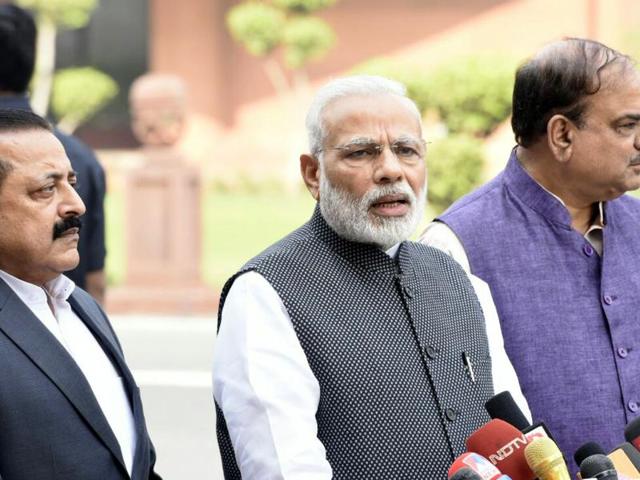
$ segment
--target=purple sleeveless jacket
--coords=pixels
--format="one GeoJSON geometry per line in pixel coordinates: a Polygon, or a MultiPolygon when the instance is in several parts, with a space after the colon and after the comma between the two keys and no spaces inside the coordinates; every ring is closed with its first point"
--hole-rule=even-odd
{"type": "Polygon", "coordinates": [[[570,459],[577,448],[587,441],[597,441],[608,451],[624,441],[623,431],[625,424],[640,415],[640,201],[626,195],[605,204],[604,250],[601,259],[581,234],[571,228],[569,212],[561,203],[546,192],[523,170],[513,150],[505,170],[489,183],[453,204],[438,220],[445,223],[457,234],[468,256],[472,273],[489,283],[500,318],[506,350],[513,363],[534,418],[547,424],[566,457],[570,459]]]}

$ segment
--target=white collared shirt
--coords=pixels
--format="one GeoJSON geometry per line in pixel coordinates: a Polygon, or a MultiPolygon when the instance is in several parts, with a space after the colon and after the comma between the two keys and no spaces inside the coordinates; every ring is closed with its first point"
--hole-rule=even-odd
{"type": "Polygon", "coordinates": [[[33,313],[69,353],[84,375],[91,388],[102,411],[119,443],[127,471],[131,475],[136,443],[136,434],[134,418],[123,381],[112,363],[88,328],[72,309],[67,300],[75,288],[75,283],[61,274],[42,287],[26,282],[0,270],[0,276],[21,300],[33,313]]]}
{"type": "MultiPolygon", "coordinates": [[[[216,343],[213,368],[213,387],[215,400],[223,411],[239,468],[243,479],[305,479],[322,480],[332,478],[332,470],[326,458],[325,448],[317,437],[317,424],[315,416],[320,398],[320,386],[312,372],[305,354],[293,328],[290,317],[278,294],[262,275],[255,272],[247,272],[236,279],[225,300],[221,324],[216,343]]],[[[531,415],[514,370],[504,350],[502,336],[495,307],[487,284],[473,275],[469,275],[485,316],[495,393],[508,389],[529,420],[531,415]]],[[[400,245],[396,245],[385,252],[394,258],[400,245]]]]}

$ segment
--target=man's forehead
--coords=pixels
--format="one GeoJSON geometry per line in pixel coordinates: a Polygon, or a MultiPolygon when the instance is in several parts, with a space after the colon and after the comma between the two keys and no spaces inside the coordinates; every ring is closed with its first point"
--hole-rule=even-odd
{"type": "Polygon", "coordinates": [[[60,166],[61,163],[69,163],[64,148],[58,139],[49,131],[42,129],[32,129],[30,130],[8,131],[0,132],[0,157],[2,160],[9,161],[17,167],[22,166],[26,166],[33,163],[42,163],[60,166]]]}
{"type": "Polygon", "coordinates": [[[369,138],[379,142],[381,135],[390,135],[395,137],[406,136],[421,137],[421,127],[419,117],[407,99],[396,95],[383,95],[379,96],[354,96],[339,98],[330,103],[323,113],[324,125],[328,136],[339,136],[344,139],[369,138]]]}

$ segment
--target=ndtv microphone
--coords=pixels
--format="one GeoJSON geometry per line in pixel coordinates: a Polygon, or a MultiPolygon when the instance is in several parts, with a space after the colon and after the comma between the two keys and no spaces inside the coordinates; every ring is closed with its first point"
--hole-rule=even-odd
{"type": "Polygon", "coordinates": [[[536,438],[552,438],[545,424],[541,422],[531,425],[513,398],[509,391],[503,391],[490,398],[485,404],[485,408],[491,418],[502,420],[514,426],[524,434],[529,442],[536,438]]]}
{"type": "Polygon", "coordinates": [[[513,426],[500,419],[493,419],[470,435],[466,442],[467,449],[485,457],[503,473],[516,480],[534,480],[535,476],[527,464],[524,454],[524,449],[528,442],[522,433],[513,426]]]}
{"type": "Polygon", "coordinates": [[[580,474],[583,479],[612,480],[618,480],[618,476],[611,460],[603,454],[595,454],[585,459],[580,466],[580,474]]]}
{"type": "Polygon", "coordinates": [[[466,452],[459,456],[450,467],[448,472],[448,476],[451,480],[453,474],[462,469],[470,469],[478,475],[481,480],[506,480],[510,478],[502,474],[488,459],[476,453],[470,452],[466,452]]]}
{"type": "Polygon", "coordinates": [[[626,440],[635,446],[636,449],[640,450],[640,416],[629,423],[625,428],[624,432],[626,440]]]}
{"type": "Polygon", "coordinates": [[[525,457],[528,464],[531,469],[537,476],[539,480],[572,480],[566,467],[563,456],[554,441],[548,438],[538,438],[525,447],[525,457]]]}

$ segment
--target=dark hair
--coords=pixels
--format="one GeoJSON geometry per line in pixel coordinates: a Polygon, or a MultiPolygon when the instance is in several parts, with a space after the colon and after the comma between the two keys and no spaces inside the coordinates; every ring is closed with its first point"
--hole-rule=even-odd
{"type": "Polygon", "coordinates": [[[546,133],[548,122],[553,115],[562,114],[580,127],[583,123],[583,118],[587,105],[587,97],[598,92],[602,86],[602,73],[608,66],[617,63],[626,68],[634,64],[630,58],[596,41],[574,38],[568,38],[546,48],[535,57],[521,66],[516,72],[512,106],[512,127],[518,144],[527,148],[546,133]]]}
{"type": "Polygon", "coordinates": [[[36,42],[36,27],[32,15],[27,11],[14,5],[0,5],[0,90],[16,93],[24,93],[27,89],[34,70],[36,42]]]}
{"type": "MultiPolygon", "coordinates": [[[[0,133],[16,131],[36,130],[40,129],[53,132],[52,126],[48,121],[34,113],[27,111],[15,109],[0,109],[0,133]]],[[[0,157],[0,187],[9,172],[14,168],[10,161],[0,157]]]]}

